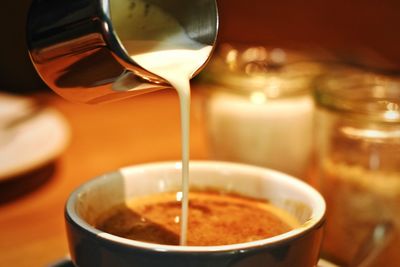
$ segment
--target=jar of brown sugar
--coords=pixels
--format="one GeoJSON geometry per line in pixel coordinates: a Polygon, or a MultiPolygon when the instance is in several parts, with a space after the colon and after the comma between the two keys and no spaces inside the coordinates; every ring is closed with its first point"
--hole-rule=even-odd
{"type": "Polygon", "coordinates": [[[352,69],[342,68],[322,77],[316,82],[315,95],[316,104],[315,147],[315,176],[316,184],[327,200],[327,221],[323,251],[329,257],[344,266],[379,266],[392,267],[399,266],[400,260],[400,95],[400,78],[387,77],[352,69]]]}

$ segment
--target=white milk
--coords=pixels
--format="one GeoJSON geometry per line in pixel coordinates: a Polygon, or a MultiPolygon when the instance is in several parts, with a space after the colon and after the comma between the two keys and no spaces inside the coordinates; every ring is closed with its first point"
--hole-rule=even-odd
{"type": "Polygon", "coordinates": [[[181,122],[182,166],[182,212],[180,220],[181,228],[181,237],[180,244],[185,246],[187,234],[188,210],[189,176],[189,140],[190,118],[190,85],[189,80],[193,75],[206,61],[211,51],[212,47],[207,45],[201,44],[194,41],[187,36],[185,31],[175,18],[171,16],[158,6],[150,4],[141,0],[114,0],[110,1],[113,24],[124,47],[133,60],[142,67],[168,81],[177,91],[180,100],[181,122]]]}
{"type": "Polygon", "coordinates": [[[194,73],[207,59],[211,51],[212,47],[197,43],[187,37],[183,29],[174,36],[162,42],[140,41],[125,41],[124,45],[127,51],[143,51],[139,54],[131,55],[131,58],[140,65],[168,81],[177,91],[180,101],[181,123],[182,164],[182,212],[180,220],[181,226],[181,235],[180,244],[185,246],[187,234],[188,212],[189,176],[189,144],[190,122],[190,79],[194,73]],[[151,48],[151,50],[145,50],[151,48]]]}

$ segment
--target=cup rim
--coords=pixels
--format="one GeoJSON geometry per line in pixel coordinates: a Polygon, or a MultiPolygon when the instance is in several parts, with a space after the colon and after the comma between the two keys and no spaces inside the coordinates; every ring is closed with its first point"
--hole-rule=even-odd
{"type": "MultiPolygon", "coordinates": [[[[106,175],[114,172],[110,172],[95,177],[84,183],[72,192],[68,198],[65,207],[65,218],[68,223],[72,223],[84,231],[104,241],[118,244],[127,247],[151,251],[175,253],[201,253],[220,252],[239,251],[263,247],[267,245],[277,245],[283,242],[301,237],[310,231],[321,226],[325,221],[326,204],[324,199],[320,193],[310,185],[296,178],[281,172],[266,168],[239,163],[216,161],[190,160],[190,169],[212,168],[217,170],[220,169],[241,170],[250,173],[257,173],[261,175],[267,175],[276,179],[281,179],[281,182],[308,192],[308,196],[315,200],[318,205],[314,206],[312,211],[313,217],[298,227],[282,234],[264,239],[235,244],[212,246],[183,246],[158,244],[133,240],[113,235],[97,229],[88,223],[78,215],[75,208],[75,204],[78,196],[88,188],[95,184],[106,175]]],[[[142,169],[143,173],[148,169],[154,170],[154,168],[164,169],[179,168],[181,162],[175,161],[167,161],[163,162],[155,162],[132,165],[118,169],[115,171],[126,172],[142,169]]]]}

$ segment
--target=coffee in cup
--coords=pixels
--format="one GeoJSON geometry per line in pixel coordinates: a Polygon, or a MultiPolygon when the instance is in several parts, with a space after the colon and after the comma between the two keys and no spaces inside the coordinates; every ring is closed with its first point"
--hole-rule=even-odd
{"type": "MultiPolygon", "coordinates": [[[[216,190],[204,189],[206,190],[191,190],[189,198],[189,213],[187,245],[192,246],[210,246],[225,245],[248,242],[272,237],[289,231],[301,225],[294,216],[264,200],[241,196],[233,193],[220,192],[216,190]]],[[[98,229],[111,234],[129,239],[160,244],[173,245],[179,245],[181,206],[180,197],[182,192],[172,192],[170,193],[160,193],[148,196],[134,198],[122,204],[114,206],[99,216],[94,226],[98,229]]]]}
{"type": "MultiPolygon", "coordinates": [[[[157,240],[140,241],[138,237],[132,240],[94,227],[102,216],[120,205],[124,208],[131,206],[137,201],[138,206],[151,208],[166,202],[165,195],[170,194],[170,199],[176,197],[181,187],[181,164],[176,162],[152,163],[123,168],[100,176],[84,184],[72,193],[66,204],[66,224],[71,257],[76,266],[84,267],[91,266],[102,267],[111,266],[126,267],[130,266],[157,267],[173,266],[178,267],[256,267],[263,266],[286,267],[313,267],[317,265],[322,237],[322,229],[324,224],[325,202],[318,192],[303,182],[284,174],[268,169],[240,164],[208,161],[190,161],[190,186],[194,196],[199,188],[198,201],[192,201],[192,207],[203,199],[226,202],[251,203],[248,207],[253,208],[261,201],[262,211],[266,210],[264,204],[270,205],[287,213],[298,221],[298,226],[273,236],[252,241],[242,240],[236,241],[228,240],[226,245],[220,245],[213,239],[214,245],[167,245],[157,240]],[[210,192],[209,188],[215,190],[210,192]]],[[[230,235],[228,230],[211,230],[213,216],[203,216],[207,219],[200,224],[210,226],[210,230],[201,230],[197,233],[209,238],[211,234],[225,238],[230,235]]],[[[177,242],[177,233],[163,225],[161,233],[167,229],[172,241],[165,242],[177,242]]],[[[255,225],[258,219],[253,211],[249,221],[255,225]]],[[[161,214],[156,209],[154,214],[161,214]]],[[[274,216],[281,218],[273,211],[274,216]]],[[[191,230],[188,237],[193,234],[191,230]]],[[[201,211],[207,212],[206,208],[201,211]]]]}

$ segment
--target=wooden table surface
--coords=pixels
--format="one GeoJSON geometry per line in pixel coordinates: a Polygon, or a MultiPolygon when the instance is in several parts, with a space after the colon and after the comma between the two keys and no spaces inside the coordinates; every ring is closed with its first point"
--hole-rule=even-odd
{"type": "MultiPolygon", "coordinates": [[[[70,103],[50,92],[42,92],[32,96],[46,101],[62,113],[70,124],[71,136],[70,142],[64,153],[53,162],[39,169],[0,184],[0,266],[11,266],[26,267],[45,266],[65,256],[68,252],[63,213],[65,201],[72,190],[87,180],[100,174],[123,166],[146,162],[170,160],[180,160],[180,125],[178,99],[174,90],[165,90],[154,93],[139,96],[126,100],[94,106],[70,103]]],[[[193,89],[191,121],[191,159],[205,159],[207,154],[201,116],[201,94],[193,89]]]]}

